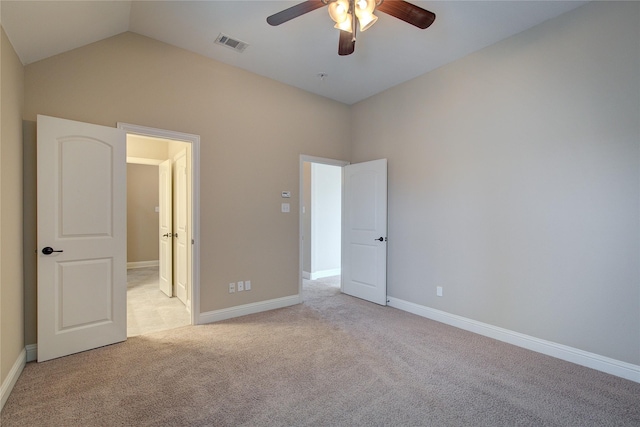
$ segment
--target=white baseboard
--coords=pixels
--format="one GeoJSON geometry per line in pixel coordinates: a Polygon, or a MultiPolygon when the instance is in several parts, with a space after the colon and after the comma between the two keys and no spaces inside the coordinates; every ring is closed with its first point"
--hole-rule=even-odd
{"type": "Polygon", "coordinates": [[[413,303],[391,297],[388,297],[388,305],[395,308],[485,336],[560,359],[640,383],[640,366],[621,361],[549,341],[544,340],[449,313],[413,303]]]}
{"type": "Polygon", "coordinates": [[[37,360],[37,344],[30,344],[25,347],[26,351],[26,362],[38,361],[37,360]]]}
{"type": "Polygon", "coordinates": [[[5,380],[0,387],[0,411],[1,411],[16,383],[25,366],[26,362],[26,351],[24,348],[20,353],[17,359],[8,374],[5,380]]]}
{"type": "Polygon", "coordinates": [[[326,277],[330,277],[334,276],[339,275],[341,274],[341,270],[342,269],[338,268],[336,269],[324,270],[311,273],[310,274],[310,278],[311,280],[315,280],[326,277]]]}
{"type": "Polygon", "coordinates": [[[149,261],[128,262],[127,263],[127,269],[141,268],[150,267],[158,267],[159,265],[159,260],[153,260],[149,261]]]}
{"type": "Polygon", "coordinates": [[[302,275],[303,279],[305,279],[310,280],[311,274],[308,272],[307,271],[303,271],[302,275]]]}
{"type": "Polygon", "coordinates": [[[205,324],[242,316],[295,305],[301,303],[301,299],[300,295],[294,295],[265,301],[253,303],[202,313],[199,315],[198,324],[205,324]]]}

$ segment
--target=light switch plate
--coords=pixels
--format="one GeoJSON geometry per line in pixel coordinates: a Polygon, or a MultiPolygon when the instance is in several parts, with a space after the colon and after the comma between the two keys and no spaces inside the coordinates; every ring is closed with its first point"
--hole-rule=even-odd
{"type": "Polygon", "coordinates": [[[281,212],[286,213],[290,212],[290,204],[288,203],[282,203],[281,206],[281,212]]]}

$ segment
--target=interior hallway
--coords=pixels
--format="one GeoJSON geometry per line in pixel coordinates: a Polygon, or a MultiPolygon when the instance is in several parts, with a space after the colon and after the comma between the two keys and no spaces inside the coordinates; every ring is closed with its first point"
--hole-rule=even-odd
{"type": "Polygon", "coordinates": [[[158,286],[159,272],[158,267],[147,267],[143,268],[127,269],[127,333],[128,337],[176,328],[190,324],[190,315],[183,303],[176,297],[170,298],[160,291],[158,286]]]}

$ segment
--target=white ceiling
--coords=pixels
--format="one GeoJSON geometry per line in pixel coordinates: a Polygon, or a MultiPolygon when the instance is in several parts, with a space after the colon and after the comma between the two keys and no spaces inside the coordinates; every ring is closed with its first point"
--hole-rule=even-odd
{"type": "Polygon", "coordinates": [[[354,55],[342,57],[337,54],[338,32],[324,7],[276,27],[266,24],[266,17],[299,2],[295,1],[238,0],[234,1],[19,1],[1,0],[0,21],[24,65],[127,31],[130,31],[159,40],[343,103],[352,104],[400,83],[425,73],[586,3],[581,1],[410,1],[435,13],[437,19],[429,29],[421,30],[383,13],[377,13],[379,20],[372,28],[358,36],[354,55]],[[213,43],[220,32],[248,43],[249,47],[241,53],[213,43]],[[319,72],[328,75],[323,79],[318,77],[319,72]]]}

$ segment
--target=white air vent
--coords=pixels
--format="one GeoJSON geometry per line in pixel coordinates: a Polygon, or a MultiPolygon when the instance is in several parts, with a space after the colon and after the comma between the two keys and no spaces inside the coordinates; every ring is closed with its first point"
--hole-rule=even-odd
{"type": "Polygon", "coordinates": [[[242,53],[249,45],[249,44],[232,38],[224,34],[220,33],[214,43],[225,46],[242,53]]]}

